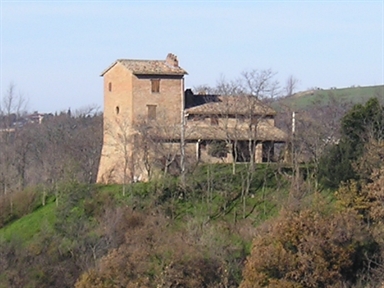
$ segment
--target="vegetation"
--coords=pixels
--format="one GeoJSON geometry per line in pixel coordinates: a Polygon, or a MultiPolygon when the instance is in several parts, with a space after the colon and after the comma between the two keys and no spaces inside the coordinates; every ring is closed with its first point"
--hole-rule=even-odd
{"type": "Polygon", "coordinates": [[[381,165],[379,158],[374,163],[370,160],[369,171],[363,171],[363,169],[355,169],[353,166],[364,160],[363,158],[368,143],[376,143],[381,142],[384,138],[384,106],[381,106],[377,98],[372,98],[364,105],[358,104],[353,107],[349,112],[345,114],[341,120],[341,135],[337,145],[332,146],[327,153],[325,153],[321,160],[319,176],[324,185],[336,189],[340,182],[345,182],[352,179],[358,180],[360,178],[369,177],[373,169],[381,165]]]}
{"type": "Polygon", "coordinates": [[[19,239],[25,243],[25,244],[36,235],[42,230],[48,227],[52,226],[55,220],[55,207],[54,203],[50,203],[45,206],[40,207],[31,213],[15,221],[11,224],[6,226],[0,230],[0,238],[4,238],[5,240],[10,241],[13,239],[19,239]]]}
{"type": "Polygon", "coordinates": [[[362,104],[366,102],[371,98],[383,99],[384,91],[384,86],[383,85],[379,86],[356,87],[342,88],[336,88],[324,89],[318,88],[308,89],[308,91],[300,92],[278,100],[277,104],[273,104],[274,108],[279,109],[284,106],[289,106],[296,110],[305,110],[309,109],[314,106],[318,105],[325,106],[331,103],[333,100],[335,98],[345,103],[358,104],[362,104]]]}
{"type": "Polygon", "coordinates": [[[72,184],[60,188],[62,196],[60,205],[56,206],[53,202],[14,222],[2,229],[1,252],[3,256],[1,265],[0,287],[23,287],[28,283],[33,287],[62,287],[73,286],[77,280],[76,287],[90,287],[153,286],[170,287],[177,284],[186,287],[216,287],[224,282],[231,287],[237,287],[241,280],[241,268],[249,249],[253,227],[251,219],[242,219],[233,211],[227,214],[229,220],[224,216],[215,218],[211,215],[218,215],[223,203],[221,199],[209,201],[203,193],[194,197],[180,197],[175,180],[171,178],[151,183],[131,184],[129,196],[122,197],[122,189],[121,185],[111,186],[94,186],[87,184],[72,184]],[[54,211],[53,221],[42,222],[38,230],[36,218],[48,215],[47,211],[54,211]],[[14,231],[21,227],[27,228],[26,234],[15,233],[11,238],[7,237],[9,231],[14,231]],[[23,267],[24,263],[29,263],[29,268],[23,267]]]}
{"type": "Polygon", "coordinates": [[[360,222],[355,214],[350,212],[328,213],[316,207],[304,209],[297,211],[282,211],[280,216],[271,223],[267,229],[260,234],[253,242],[253,248],[244,271],[244,280],[240,287],[341,287],[345,284],[349,286],[356,282],[356,278],[366,265],[368,260],[363,258],[365,252],[369,258],[374,250],[373,242],[369,235],[360,222]]]}
{"type": "MultiPolygon", "coordinates": [[[[161,177],[156,175],[148,183],[126,183],[122,185],[94,185],[101,144],[101,134],[91,134],[100,128],[100,115],[93,115],[62,113],[39,125],[27,124],[14,130],[2,130],[0,159],[0,287],[293,287],[379,287],[384,282],[384,205],[384,178],[383,107],[379,99],[371,99],[366,103],[347,108],[336,105],[298,113],[295,133],[291,135],[289,148],[282,147],[280,153],[284,161],[266,164],[247,163],[237,164],[209,164],[189,165],[183,182],[175,173],[164,173],[161,177]]],[[[225,146],[218,143],[211,153],[216,155],[225,146]]],[[[9,118],[4,115],[2,125],[7,126],[9,118]]],[[[285,124],[290,128],[291,119],[287,118],[285,124]]]]}

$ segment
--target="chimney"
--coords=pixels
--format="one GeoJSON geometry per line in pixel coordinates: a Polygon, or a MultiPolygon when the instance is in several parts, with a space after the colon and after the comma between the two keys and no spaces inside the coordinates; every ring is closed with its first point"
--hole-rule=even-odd
{"type": "Polygon", "coordinates": [[[171,66],[174,67],[178,67],[178,63],[177,56],[171,53],[169,53],[166,58],[166,63],[171,66]]]}

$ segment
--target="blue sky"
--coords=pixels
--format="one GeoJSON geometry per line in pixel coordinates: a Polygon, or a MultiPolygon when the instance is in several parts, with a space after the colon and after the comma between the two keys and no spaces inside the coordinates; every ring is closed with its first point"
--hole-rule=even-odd
{"type": "Polygon", "coordinates": [[[51,112],[80,108],[91,105],[97,105],[102,109],[103,97],[101,72],[118,58],[138,59],[164,59],[169,52],[176,54],[180,64],[189,74],[186,78],[186,88],[204,84],[214,86],[222,74],[226,79],[235,79],[243,70],[260,69],[271,69],[277,73],[276,79],[284,85],[290,74],[300,80],[298,90],[305,90],[311,87],[348,87],[354,85],[366,86],[384,84],[384,1],[164,1],[13,1],[1,0],[1,97],[5,94],[11,82],[15,84],[17,89],[29,102],[28,109],[51,112]]]}

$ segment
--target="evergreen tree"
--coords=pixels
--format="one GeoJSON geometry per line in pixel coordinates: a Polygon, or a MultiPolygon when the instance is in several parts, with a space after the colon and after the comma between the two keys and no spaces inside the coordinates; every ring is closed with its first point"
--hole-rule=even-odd
{"type": "Polygon", "coordinates": [[[353,168],[355,163],[363,155],[365,146],[370,140],[380,141],[384,139],[384,107],[380,105],[378,98],[371,98],[365,105],[359,104],[355,105],[350,111],[345,114],[341,121],[341,135],[339,143],[330,148],[328,152],[320,159],[319,177],[320,183],[329,188],[337,188],[341,182],[345,182],[352,179],[359,180],[361,175],[353,168]]]}

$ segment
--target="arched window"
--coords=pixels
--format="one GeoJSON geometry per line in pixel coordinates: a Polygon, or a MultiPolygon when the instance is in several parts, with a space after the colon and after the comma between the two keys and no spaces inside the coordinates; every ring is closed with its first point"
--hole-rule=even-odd
{"type": "Polygon", "coordinates": [[[119,106],[116,106],[115,111],[116,109],[116,114],[118,115],[120,111],[119,106]]]}

